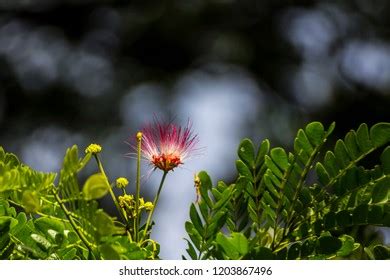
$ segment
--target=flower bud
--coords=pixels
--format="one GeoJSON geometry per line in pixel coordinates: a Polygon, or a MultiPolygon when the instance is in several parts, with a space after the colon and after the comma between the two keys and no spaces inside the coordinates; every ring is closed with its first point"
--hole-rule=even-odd
{"type": "Polygon", "coordinates": [[[117,178],[116,181],[116,187],[120,188],[122,189],[126,187],[129,183],[127,179],[123,177],[119,177],[121,178],[117,178]]]}
{"type": "Polygon", "coordinates": [[[101,152],[102,148],[100,145],[96,144],[91,144],[85,149],[85,153],[87,153],[96,154],[101,152]]]}

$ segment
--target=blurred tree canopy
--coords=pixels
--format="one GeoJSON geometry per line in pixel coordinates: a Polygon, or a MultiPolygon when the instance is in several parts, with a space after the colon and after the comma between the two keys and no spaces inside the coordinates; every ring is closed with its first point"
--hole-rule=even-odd
{"type": "MultiPolygon", "coordinates": [[[[123,142],[145,116],[144,102],[150,104],[148,114],[173,111],[174,116],[179,103],[193,107],[180,108],[186,118],[196,111],[201,117],[206,103],[213,108],[226,106],[221,97],[232,100],[229,104],[235,104],[237,96],[251,91],[257,103],[248,99],[241,105],[236,105],[244,114],[232,113],[230,107],[210,118],[216,122],[229,122],[225,129],[240,125],[247,129],[243,134],[258,139],[269,138],[276,144],[291,140],[296,130],[309,120],[318,120],[327,125],[336,120],[335,139],[364,122],[371,125],[377,122],[390,120],[390,4],[388,0],[346,0],[342,1],[288,0],[165,0],[157,1],[125,0],[0,0],[0,145],[19,155],[24,162],[43,171],[57,171],[65,149],[74,144],[82,146],[95,140],[123,155],[123,142]],[[200,84],[209,82],[207,90],[201,97],[192,97],[189,87],[196,88],[195,92],[203,92],[200,84]],[[218,95],[213,104],[207,96],[218,90],[226,95],[218,95]],[[225,87],[214,86],[215,81],[225,83],[225,87]],[[179,98],[188,99],[188,102],[176,103],[179,98]],[[249,114],[255,115],[249,121],[245,118],[249,114]],[[232,122],[241,116],[243,122],[232,122]]],[[[128,167],[117,168],[117,163],[105,159],[113,174],[121,176],[128,167]]],[[[205,117],[193,121],[206,127],[205,117]]],[[[216,133],[222,134],[220,130],[210,129],[216,133]]]]}
{"type": "Polygon", "coordinates": [[[97,126],[120,122],[115,106],[124,88],[137,83],[151,80],[170,85],[181,75],[190,69],[206,64],[219,63],[238,65],[253,75],[269,94],[277,95],[289,103],[296,105],[305,114],[328,121],[335,119],[345,126],[363,121],[372,122],[389,118],[388,109],[390,81],[389,16],[390,2],[383,0],[368,1],[360,0],[339,1],[225,0],[174,0],[158,1],[62,0],[12,1],[0,0],[0,29],[1,87],[2,119],[1,126],[4,134],[8,126],[29,120],[53,121],[72,126],[84,126],[84,122],[95,121],[97,126]],[[112,106],[98,106],[107,102],[112,106]],[[99,114],[95,114],[95,108],[99,108],[99,114]]]}

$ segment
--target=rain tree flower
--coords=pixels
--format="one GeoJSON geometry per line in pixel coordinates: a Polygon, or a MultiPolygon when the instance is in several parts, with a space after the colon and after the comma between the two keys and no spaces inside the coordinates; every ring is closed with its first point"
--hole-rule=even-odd
{"type": "Polygon", "coordinates": [[[153,122],[137,133],[137,158],[139,166],[141,156],[149,162],[155,169],[159,169],[164,172],[153,203],[145,203],[142,207],[150,210],[146,223],[144,227],[143,237],[146,238],[148,234],[149,227],[154,211],[156,208],[165,179],[168,173],[184,163],[199,151],[197,147],[199,140],[197,135],[193,133],[191,124],[188,120],[187,125],[182,127],[171,122],[164,123],[155,118],[154,123],[153,122]]]}
{"type": "Polygon", "coordinates": [[[163,123],[156,119],[155,119],[154,123],[148,125],[141,131],[142,139],[142,147],[141,147],[143,158],[149,161],[151,165],[165,172],[169,172],[182,164],[196,153],[197,149],[196,147],[199,141],[198,136],[193,134],[191,124],[188,120],[186,127],[179,126],[171,122],[167,123],[163,123]]]}

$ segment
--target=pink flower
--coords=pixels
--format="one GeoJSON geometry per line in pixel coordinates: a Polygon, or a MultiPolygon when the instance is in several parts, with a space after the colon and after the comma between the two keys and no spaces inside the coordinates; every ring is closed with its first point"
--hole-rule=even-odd
{"type": "Polygon", "coordinates": [[[198,136],[193,134],[191,124],[188,120],[186,127],[179,126],[171,122],[167,123],[162,123],[156,118],[154,122],[145,127],[142,131],[142,146],[141,148],[143,157],[149,161],[153,166],[166,172],[170,171],[182,164],[194,155],[198,149],[196,147],[199,141],[198,136]]]}

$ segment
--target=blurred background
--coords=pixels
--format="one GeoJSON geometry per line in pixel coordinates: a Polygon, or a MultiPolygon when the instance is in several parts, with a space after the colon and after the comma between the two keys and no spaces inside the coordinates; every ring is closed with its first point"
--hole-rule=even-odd
{"type": "MultiPolygon", "coordinates": [[[[286,0],[162,0],[158,1],[126,0],[0,0],[0,144],[8,151],[16,153],[27,164],[41,171],[59,171],[66,148],[76,143],[82,150],[92,141],[103,145],[103,161],[110,177],[127,176],[133,183],[135,176],[135,160],[124,157],[131,149],[124,141],[131,141],[135,132],[156,115],[163,118],[175,117],[175,122],[184,123],[190,118],[205,150],[202,156],[189,162],[169,176],[162,194],[152,237],[161,243],[161,258],[178,259],[186,251],[184,222],[188,217],[189,206],[196,198],[193,182],[194,172],[207,169],[215,183],[218,179],[233,180],[236,175],[234,168],[237,145],[244,136],[258,142],[267,137],[273,144],[291,147],[296,130],[310,121],[319,120],[328,125],[335,120],[337,124],[334,138],[343,136],[350,128],[356,128],[362,122],[373,124],[379,121],[390,121],[390,2],[386,0],[346,0],[342,1],[286,0]]],[[[161,174],[156,171],[142,180],[143,195],[150,198],[155,193],[161,174]]],[[[113,202],[103,201],[103,207],[107,209],[113,202]]],[[[146,175],[150,169],[146,164],[143,170],[146,175]]],[[[97,170],[92,163],[89,172],[97,170]]]]}

